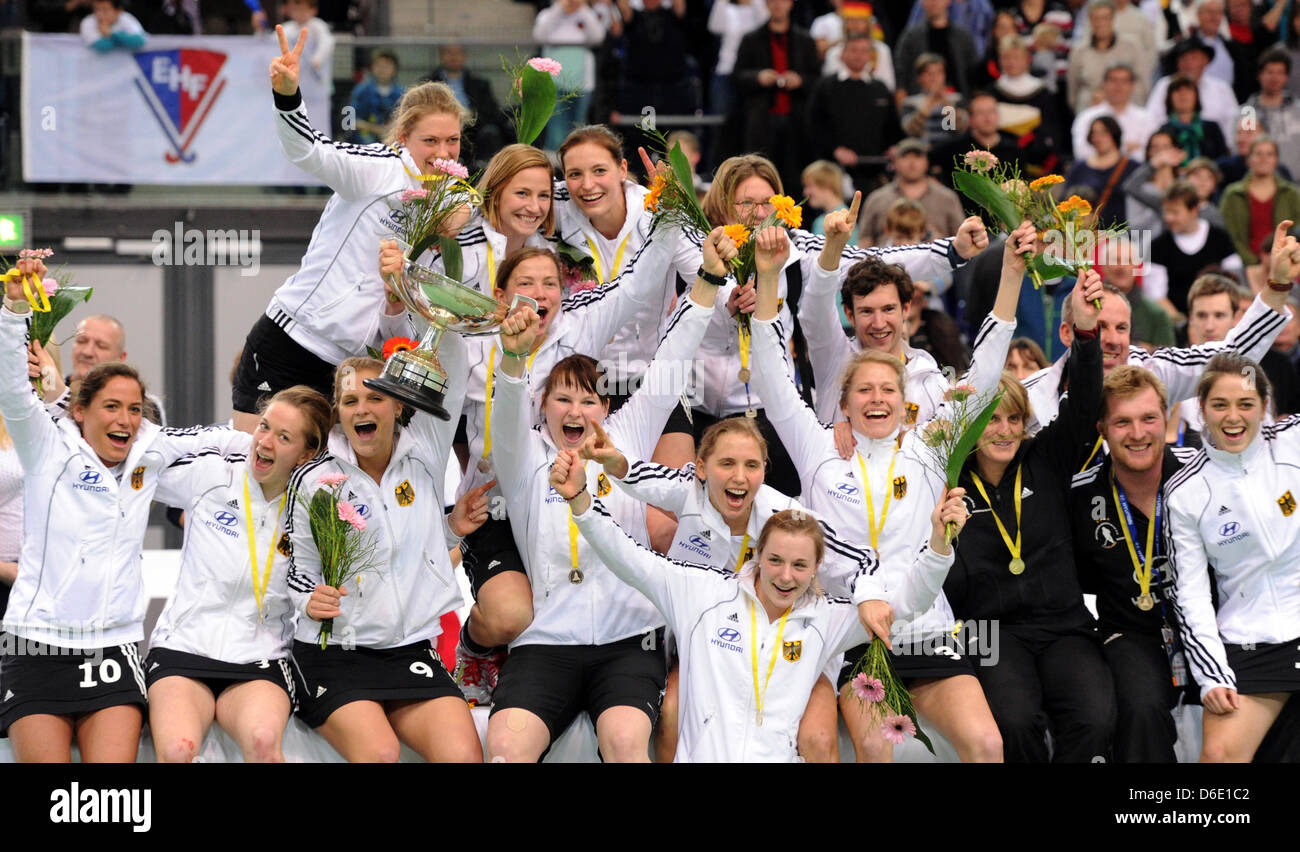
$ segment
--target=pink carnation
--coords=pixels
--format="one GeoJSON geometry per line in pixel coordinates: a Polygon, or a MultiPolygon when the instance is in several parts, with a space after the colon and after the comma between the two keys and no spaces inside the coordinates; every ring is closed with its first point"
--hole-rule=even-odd
{"type": "Polygon", "coordinates": [[[403,191],[401,195],[401,202],[405,204],[418,199],[425,199],[428,195],[428,191],[424,189],[409,189],[403,191]]]}
{"type": "Polygon", "coordinates": [[[870,677],[863,672],[855,676],[851,682],[852,689],[859,699],[868,703],[875,703],[881,701],[884,697],[883,683],[877,678],[870,677]]]}
{"type": "Polygon", "coordinates": [[[437,159],[431,164],[433,171],[460,179],[467,179],[469,175],[466,167],[455,160],[441,159],[437,159]]]}
{"type": "Polygon", "coordinates": [[[980,172],[986,172],[990,170],[998,164],[998,158],[989,151],[981,150],[972,150],[965,155],[964,160],[966,165],[980,172]]]}
{"type": "Polygon", "coordinates": [[[19,259],[45,259],[51,257],[54,253],[52,249],[45,248],[43,249],[23,249],[19,251],[19,259]]]}
{"type": "Polygon", "coordinates": [[[57,280],[50,278],[46,278],[43,282],[43,288],[47,297],[55,294],[59,288],[57,280]]]}
{"type": "Polygon", "coordinates": [[[340,501],[338,504],[338,511],[339,519],[348,523],[354,527],[357,531],[364,531],[366,527],[366,522],[354,505],[347,501],[340,501]]]}
{"type": "Polygon", "coordinates": [[[910,717],[900,714],[886,716],[881,726],[882,736],[895,745],[901,744],[907,737],[916,735],[916,728],[910,717]]]}
{"type": "Polygon", "coordinates": [[[338,472],[324,474],[318,479],[318,483],[325,487],[334,487],[348,480],[348,475],[338,472]]]}
{"type": "Polygon", "coordinates": [[[972,384],[964,383],[953,386],[945,392],[944,399],[948,401],[954,401],[961,402],[978,393],[978,389],[972,384]]]}
{"type": "Polygon", "coordinates": [[[527,64],[534,69],[543,72],[551,74],[553,76],[558,76],[562,70],[562,64],[552,58],[537,57],[529,60],[527,64]]]}

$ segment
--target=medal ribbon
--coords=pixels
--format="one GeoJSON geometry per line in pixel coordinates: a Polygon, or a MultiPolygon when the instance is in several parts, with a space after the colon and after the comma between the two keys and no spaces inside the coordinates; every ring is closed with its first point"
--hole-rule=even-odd
{"type": "Polygon", "coordinates": [[[899,444],[895,444],[887,474],[884,505],[883,503],[879,525],[876,525],[872,492],[866,466],[860,451],[856,453],[862,475],[867,507],[870,541],[873,549],[878,550],[878,537],[884,526],[890,501],[892,497],[892,489],[890,485],[893,479],[893,473],[899,444]]]}
{"type": "Polygon", "coordinates": [[[751,598],[749,605],[751,628],[751,661],[752,675],[756,701],[756,718],[757,724],[762,725],[762,706],[767,689],[777,658],[781,651],[784,629],[788,617],[793,607],[787,608],[782,615],[779,623],[778,630],[767,672],[761,692],[759,688],[758,661],[758,644],[756,608],[751,598]]]}
{"type": "MultiPolygon", "coordinates": [[[[498,348],[494,345],[490,352],[485,387],[484,436],[482,459],[489,459],[492,447],[491,426],[491,420],[493,403],[495,354],[498,348]]],[[[531,354],[526,363],[527,370],[531,372],[532,367],[540,348],[540,344],[531,354]]]]}
{"type": "Polygon", "coordinates": [[[748,548],[750,537],[748,531],[745,532],[738,558],[736,563],[735,570],[738,573],[743,566],[743,561],[748,548]]]}
{"type": "Polygon", "coordinates": [[[980,494],[989,506],[999,532],[1013,559],[1020,559],[1022,543],[1021,536],[1021,509],[1022,477],[1023,465],[1018,465],[1016,474],[1013,499],[1017,530],[1017,535],[1013,543],[1004,525],[993,508],[979,475],[972,470],[973,481],[980,494]]]}
{"type": "Polygon", "coordinates": [[[568,528],[569,546],[571,561],[572,571],[577,572],[579,567],[578,554],[578,529],[573,518],[572,508],[569,506],[568,528]]]}
{"type": "Polygon", "coordinates": [[[603,273],[601,265],[600,254],[595,242],[590,236],[586,238],[590,248],[598,284],[608,283],[621,269],[624,251],[633,232],[629,232],[619,246],[616,253],[613,266],[608,277],[603,273]]]}
{"type": "Polygon", "coordinates": [[[271,572],[275,553],[275,545],[279,530],[279,522],[285,503],[287,492],[282,493],[277,511],[275,528],[272,535],[263,575],[259,583],[254,523],[248,481],[248,473],[246,470],[243,488],[245,512],[249,546],[253,587],[260,618],[264,617],[263,610],[263,603],[271,572]]]}
{"type": "Polygon", "coordinates": [[[1162,499],[1157,492],[1154,515],[1149,522],[1146,538],[1144,560],[1139,561],[1132,532],[1136,527],[1133,521],[1130,506],[1123,490],[1114,479],[1112,474],[1111,481],[1113,498],[1119,511],[1122,533],[1136,571],[1142,595],[1149,595],[1153,572],[1154,532],[1160,524],[1162,515],[1162,499]]]}
{"type": "Polygon", "coordinates": [[[1088,469],[1092,462],[1096,457],[1098,453],[1103,447],[1103,438],[1099,436],[1089,456],[1080,469],[1080,473],[1088,469]]]}

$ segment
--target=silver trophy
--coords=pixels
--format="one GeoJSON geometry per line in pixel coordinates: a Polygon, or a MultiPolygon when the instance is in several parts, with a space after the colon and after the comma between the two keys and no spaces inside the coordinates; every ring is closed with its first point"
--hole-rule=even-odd
{"type": "MultiPolygon", "coordinates": [[[[401,276],[388,276],[389,286],[410,313],[427,321],[428,327],[416,349],[397,352],[388,357],[381,376],[364,380],[364,385],[444,420],[451,418],[443,405],[447,384],[447,376],[437,357],[437,348],[444,333],[449,330],[465,336],[481,336],[495,333],[510,311],[518,305],[525,304],[537,309],[537,302],[517,295],[510,305],[411,260],[407,257],[401,276]]],[[[411,248],[398,240],[406,256],[411,248]]]]}

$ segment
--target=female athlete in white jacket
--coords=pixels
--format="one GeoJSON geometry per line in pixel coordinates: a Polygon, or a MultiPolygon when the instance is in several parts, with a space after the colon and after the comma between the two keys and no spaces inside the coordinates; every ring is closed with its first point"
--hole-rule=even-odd
{"type": "MultiPolygon", "coordinates": [[[[644,761],[665,675],[660,630],[664,622],[645,598],[616,580],[580,541],[564,502],[552,491],[547,480],[550,463],[558,449],[579,449],[593,430],[590,422],[606,420],[607,411],[595,360],[579,354],[563,359],[551,372],[542,393],[543,423],[532,429],[524,361],[538,333],[537,314],[526,308],[506,319],[500,340],[504,356],[494,375],[497,412],[495,470],[509,510],[515,541],[527,567],[533,598],[533,621],[513,643],[497,687],[488,733],[488,755],[513,762],[537,760],[578,713],[585,710],[594,722],[602,755],[609,761],[644,761]]],[[[700,278],[669,321],[669,331],[640,388],[618,412],[609,416],[604,428],[635,455],[648,455],[687,380],[686,371],[711,317],[717,287],[700,278]]],[[[644,504],[618,493],[600,476],[596,490],[607,495],[626,528],[644,534],[644,504]]],[[[735,247],[719,228],[708,236],[704,272],[720,278],[735,247]]]]}
{"type": "MultiPolygon", "coordinates": [[[[141,640],[147,601],[141,571],[141,550],[150,504],[162,471],[181,456],[210,446],[221,452],[247,443],[247,435],[227,429],[161,429],[141,419],[145,389],[135,369],[116,361],[97,365],[83,380],[67,418],[52,420],[27,382],[26,314],[31,313],[20,282],[9,282],[0,322],[0,409],[24,470],[24,535],[18,573],[5,614],[0,651],[0,733],[7,731],[18,761],[68,761],[74,736],[84,761],[129,762],[136,758],[146,687],[136,645],[141,640]]],[[[22,260],[17,266],[43,280],[45,269],[41,262],[22,260]]]]}
{"type": "MultiPolygon", "coordinates": [[[[576,527],[609,570],[648,597],[665,616],[678,639],[681,691],[681,729],[675,759],[680,762],[716,762],[795,761],[796,735],[809,691],[827,661],[882,631],[887,639],[891,613],[874,609],[860,583],[853,589],[858,611],[844,598],[826,598],[815,582],[824,552],[822,527],[808,515],[786,509],[767,518],[758,536],[756,555],[738,570],[676,561],[650,551],[619,528],[607,509],[588,494],[586,472],[574,451],[560,451],[551,470],[550,483],[570,509],[576,527]]],[[[954,493],[931,512],[930,546],[937,552],[948,547],[944,540],[946,522],[961,526],[967,516],[959,495],[954,493]]],[[[947,571],[939,561],[926,583],[933,589],[947,571]]]]}
{"type": "Polygon", "coordinates": [[[283,762],[280,741],[295,697],[289,658],[294,629],[295,608],[287,583],[289,539],[285,531],[287,488],[292,472],[322,450],[333,420],[331,402],[312,389],[300,385],[277,393],[264,407],[258,427],[241,452],[222,453],[210,448],[174,461],[161,475],[156,500],[185,509],[187,520],[178,582],[154,629],[145,663],[152,740],[160,762],[192,762],[214,720],[237,742],[247,762],[283,762]]]}
{"type": "Polygon", "coordinates": [[[258,400],[295,384],[306,384],[329,398],[335,365],[347,357],[360,355],[407,327],[404,310],[390,316],[378,310],[385,301],[385,289],[375,269],[374,258],[380,239],[396,232],[401,192],[421,186],[418,176],[432,172],[435,159],[456,160],[460,154],[461,131],[470,116],[444,83],[425,83],[407,90],[394,115],[392,142],[401,147],[334,142],[311,126],[298,89],[298,72],[306,31],[291,50],[281,27],[277,27],[282,52],[270,65],[279,140],[289,160],[334,189],[296,273],[277,289],[264,313],[249,332],[236,371],[232,395],[235,427],[251,433],[258,423],[258,400]]]}
{"type": "Polygon", "coordinates": [[[462,596],[451,566],[442,512],[445,465],[464,392],[465,356],[461,336],[449,333],[439,346],[439,356],[449,378],[445,404],[452,417],[449,423],[417,411],[406,428],[397,428],[401,404],[364,386],[364,379],[379,375],[383,362],[368,358],[346,359],[337,372],[335,401],[339,423],[329,436],[327,453],[302,468],[292,480],[289,528],[292,549],[289,584],[299,608],[293,653],[300,718],[319,731],[342,756],[353,762],[395,761],[404,742],[428,761],[481,762],[481,746],[465,701],[434,650],[442,614],[461,606],[462,596]],[[311,534],[307,505],[314,494],[342,474],[340,493],[366,522],[365,533],[374,544],[373,567],[336,589],[322,583],[319,551],[311,534]],[[320,623],[334,619],[327,648],[320,648],[320,623]]]}
{"type": "MultiPolygon", "coordinates": [[[[1300,479],[1300,415],[1262,426],[1270,395],[1269,380],[1258,365],[1232,352],[1213,357],[1198,387],[1206,441],[1200,453],[1167,482],[1167,551],[1174,582],[1172,602],[1178,618],[1187,660],[1200,687],[1204,709],[1202,762],[1248,762],[1300,684],[1300,516],[1296,511],[1300,479]],[[1218,610],[1213,606],[1209,581],[1211,570],[1218,589],[1218,610]]],[[[1300,246],[1289,236],[1284,249],[1293,259],[1292,273],[1300,270],[1300,246]]]]}
{"type": "MultiPolygon", "coordinates": [[[[845,535],[859,534],[859,545],[871,544],[879,554],[883,568],[872,578],[888,589],[910,570],[916,550],[929,537],[924,523],[930,509],[945,492],[944,479],[917,433],[900,431],[904,421],[905,366],[894,356],[871,349],[857,354],[848,363],[841,383],[840,404],[854,431],[858,449],[848,461],[838,456],[831,427],[819,423],[815,413],[800,399],[784,367],[783,336],[778,326],[776,290],[760,286],[754,320],[754,382],[761,396],[770,401],[769,415],[790,452],[802,483],[802,500],[845,535]]],[[[909,679],[917,707],[955,746],[964,761],[1001,760],[1001,744],[995,723],[968,660],[946,645],[944,654],[911,653],[895,657],[900,676],[909,679]]],[[[994,309],[981,331],[982,345],[994,347],[998,369],[981,371],[979,358],[968,378],[978,394],[989,394],[996,385],[1014,327],[1014,312],[1024,267],[1020,254],[1033,248],[1033,227],[1026,223],[1014,233],[1004,254],[1004,268],[994,309]]],[[[951,634],[954,616],[941,593],[930,610],[911,624],[908,643],[931,649],[925,638],[951,634]]],[[[884,756],[872,747],[888,747],[873,736],[851,693],[844,692],[840,703],[861,761],[884,756]]],[[[827,233],[836,232],[847,223],[848,210],[828,216],[827,233]]]]}

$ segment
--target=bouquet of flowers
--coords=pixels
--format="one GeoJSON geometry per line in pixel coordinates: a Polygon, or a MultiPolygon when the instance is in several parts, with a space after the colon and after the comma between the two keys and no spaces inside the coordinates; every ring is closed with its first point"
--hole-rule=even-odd
{"type": "Polygon", "coordinates": [[[678,142],[668,149],[666,137],[656,129],[647,129],[647,133],[655,140],[656,145],[651,146],[667,160],[667,168],[662,166],[653,176],[649,191],[645,199],[645,208],[653,212],[655,226],[663,222],[686,229],[692,228],[706,235],[713,229],[699,202],[695,190],[692,170],[678,142]]]}
{"type": "Polygon", "coordinates": [[[576,97],[576,92],[559,93],[556,81],[563,69],[561,63],[553,59],[542,57],[534,57],[522,62],[516,52],[516,62],[512,65],[502,56],[502,68],[513,81],[507,105],[516,133],[516,139],[519,144],[531,145],[542,132],[558,104],[576,97]]]}
{"type": "MultiPolygon", "coordinates": [[[[956,384],[944,393],[947,418],[937,417],[924,426],[921,437],[936,466],[943,473],[948,489],[956,487],[961,470],[970,454],[974,451],[1001,400],[1000,390],[989,398],[979,396],[970,384],[956,384]]],[[[949,522],[945,539],[950,545],[955,534],[955,526],[949,522]]]]}
{"type": "Polygon", "coordinates": [[[560,239],[555,248],[560,261],[563,294],[566,298],[575,293],[596,288],[598,284],[593,258],[588,254],[560,239]]]}
{"type": "Polygon", "coordinates": [[[889,651],[880,638],[873,638],[868,650],[853,667],[850,685],[854,693],[880,722],[882,735],[894,745],[902,744],[907,736],[914,736],[934,755],[933,745],[921,727],[909,693],[894,670],[889,651]]]}
{"type": "Polygon", "coordinates": [[[404,191],[401,195],[401,212],[394,217],[397,223],[396,236],[410,246],[406,257],[413,262],[425,251],[437,243],[442,254],[447,276],[458,280],[461,275],[461,257],[458,241],[444,234],[448,220],[467,203],[471,208],[482,205],[482,197],[470,182],[468,171],[463,165],[453,160],[436,159],[431,173],[414,176],[423,184],[420,188],[404,191]]]}
{"type": "MultiPolygon", "coordinates": [[[[33,276],[29,276],[23,281],[25,294],[33,309],[29,329],[31,339],[40,343],[42,347],[48,346],[57,326],[77,305],[88,301],[93,293],[93,288],[71,285],[69,273],[65,264],[54,271],[52,276],[38,282],[33,276]]],[[[24,249],[19,252],[19,259],[36,259],[45,260],[53,255],[53,250],[47,249],[24,249]]],[[[4,280],[18,280],[21,276],[17,268],[4,261],[7,270],[3,273],[4,280]]],[[[43,395],[43,381],[36,379],[37,392],[43,395]]]]}
{"type": "MultiPolygon", "coordinates": [[[[330,473],[320,477],[318,483],[321,487],[312,495],[308,507],[311,534],[320,555],[323,583],[337,589],[367,570],[372,570],[376,547],[372,536],[365,534],[366,522],[354,505],[348,501],[340,499],[342,488],[348,477],[341,473],[330,473]]],[[[320,647],[326,650],[333,625],[333,618],[322,621],[320,633],[320,647]]]]}

